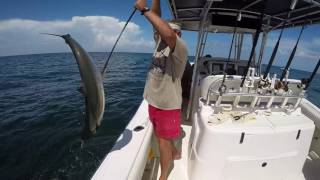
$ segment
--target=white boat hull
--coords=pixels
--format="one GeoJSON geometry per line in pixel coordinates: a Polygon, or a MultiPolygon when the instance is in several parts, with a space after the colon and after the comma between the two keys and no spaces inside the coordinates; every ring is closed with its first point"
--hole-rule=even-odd
{"type": "Polygon", "coordinates": [[[136,113],[124,131],[120,136],[112,149],[103,161],[99,168],[95,173],[92,178],[94,180],[103,180],[108,179],[113,180],[137,179],[141,179],[142,177],[150,148],[151,143],[152,131],[152,125],[148,119],[148,112],[147,105],[146,101],[143,101],[140,106],[136,113]],[[142,127],[144,128],[138,131],[133,130],[138,127],[142,127]]]}

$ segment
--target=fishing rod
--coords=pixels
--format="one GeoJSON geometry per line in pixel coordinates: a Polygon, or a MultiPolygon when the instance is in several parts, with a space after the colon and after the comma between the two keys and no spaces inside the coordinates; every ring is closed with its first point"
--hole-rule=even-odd
{"type": "Polygon", "coordinates": [[[241,10],[238,15],[237,14],[236,19],[234,27],[232,39],[231,43],[228,57],[226,65],[224,68],[224,74],[223,78],[222,83],[219,89],[220,93],[222,93],[226,90],[225,81],[226,78],[228,65],[230,60],[233,46],[234,42],[235,35],[238,27],[238,22],[242,21],[241,20],[241,10]]]}
{"type": "Polygon", "coordinates": [[[112,52],[110,52],[105,64],[101,73],[102,73],[102,78],[106,70],[106,68],[112,55],[115,48],[119,40],[128,24],[131,20],[137,9],[138,8],[134,8],[134,9],[126,22],[118,37],[111,51],[112,52]]]}
{"type": "Polygon", "coordinates": [[[253,40],[253,43],[251,51],[249,58],[244,75],[242,76],[244,76],[241,83],[240,87],[242,88],[244,84],[246,77],[247,74],[249,70],[249,68],[251,65],[251,64],[256,47],[259,37],[260,33],[262,29],[263,22],[263,18],[266,10],[266,5],[268,0],[264,0],[263,3],[263,7],[259,20],[259,22],[256,28],[256,32],[253,40]]]}
{"type": "Polygon", "coordinates": [[[289,10],[287,14],[287,19],[283,21],[283,25],[278,39],[269,61],[267,68],[264,74],[263,79],[266,79],[267,76],[270,71],[272,65],[274,61],[275,57],[277,53],[281,38],[282,38],[283,30],[284,32],[284,27],[286,26],[288,18],[289,19],[291,15],[291,13],[295,8],[297,4],[298,0],[292,0],[290,4],[290,6],[289,10]]]}
{"type": "Polygon", "coordinates": [[[279,46],[285,26],[287,25],[288,19],[290,19],[291,14],[292,12],[295,8],[297,4],[298,0],[292,0],[290,4],[289,10],[287,14],[287,19],[285,20],[281,23],[282,25],[281,31],[276,44],[273,50],[267,67],[265,73],[264,71],[263,79],[262,77],[261,82],[267,82],[267,77],[273,64],[275,58],[278,51],[279,46]]]}
{"type": "MultiPolygon", "coordinates": [[[[233,47],[235,35],[238,27],[238,22],[240,22],[242,17],[241,18],[241,13],[240,11],[237,17],[236,15],[236,19],[234,27],[232,39],[231,43],[228,57],[227,62],[227,64],[230,60],[233,47]]],[[[225,73],[226,72],[226,68],[224,68],[225,73]]]]}
{"type": "Polygon", "coordinates": [[[273,51],[268,64],[265,72],[263,76],[263,79],[266,79],[267,75],[268,75],[272,65],[274,61],[275,57],[277,53],[281,38],[282,38],[282,33],[283,35],[284,28],[282,28],[276,44],[274,49],[273,50],[273,51]]]}
{"type": "Polygon", "coordinates": [[[320,59],[319,59],[317,64],[311,76],[310,77],[307,81],[306,88],[305,86],[304,90],[307,90],[310,84],[314,78],[319,68],[320,64],[320,59]]]}
{"type": "Polygon", "coordinates": [[[298,45],[302,34],[305,28],[305,25],[303,25],[300,31],[299,36],[296,43],[294,48],[291,53],[287,63],[283,71],[282,70],[282,74],[280,80],[282,82],[286,75],[291,64],[296,52],[297,48],[298,45]]]}

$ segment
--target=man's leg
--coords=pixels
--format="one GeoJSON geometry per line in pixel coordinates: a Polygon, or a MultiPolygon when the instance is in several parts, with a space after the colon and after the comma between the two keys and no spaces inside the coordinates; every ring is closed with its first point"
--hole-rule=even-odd
{"type": "Polygon", "coordinates": [[[166,180],[168,175],[168,173],[171,163],[173,159],[173,150],[172,141],[170,140],[159,137],[157,137],[159,146],[160,154],[160,158],[161,174],[159,180],[166,180]]]}
{"type": "Polygon", "coordinates": [[[177,150],[179,149],[175,146],[173,139],[171,142],[172,148],[172,158],[173,160],[177,160],[181,159],[181,150],[177,150]]]}
{"type": "Polygon", "coordinates": [[[169,170],[172,163],[173,159],[179,159],[180,153],[175,147],[173,143],[173,139],[179,137],[181,129],[180,130],[181,114],[181,110],[162,110],[149,105],[149,117],[153,125],[159,146],[160,158],[161,175],[159,180],[166,180],[169,174],[169,170]]]}

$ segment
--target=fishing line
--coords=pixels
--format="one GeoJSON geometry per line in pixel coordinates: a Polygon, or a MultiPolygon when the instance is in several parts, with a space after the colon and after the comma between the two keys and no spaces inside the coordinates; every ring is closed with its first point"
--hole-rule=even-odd
{"type": "Polygon", "coordinates": [[[109,62],[110,58],[111,57],[116,46],[120,38],[128,24],[131,20],[137,9],[135,7],[134,9],[126,22],[116,41],[111,51],[112,52],[110,52],[105,64],[101,73],[102,73],[102,78],[106,70],[106,68],[109,62]]]}

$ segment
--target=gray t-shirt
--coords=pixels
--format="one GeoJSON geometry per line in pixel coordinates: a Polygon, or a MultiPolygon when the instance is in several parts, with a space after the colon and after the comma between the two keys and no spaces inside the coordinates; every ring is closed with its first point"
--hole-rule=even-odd
{"type": "Polygon", "coordinates": [[[185,67],[187,60],[187,49],[185,44],[181,38],[177,36],[175,48],[173,52],[171,52],[170,48],[159,38],[155,51],[153,55],[151,64],[149,70],[144,91],[144,97],[149,104],[157,108],[166,110],[175,109],[181,109],[182,99],[182,95],[181,80],[185,67]]]}

